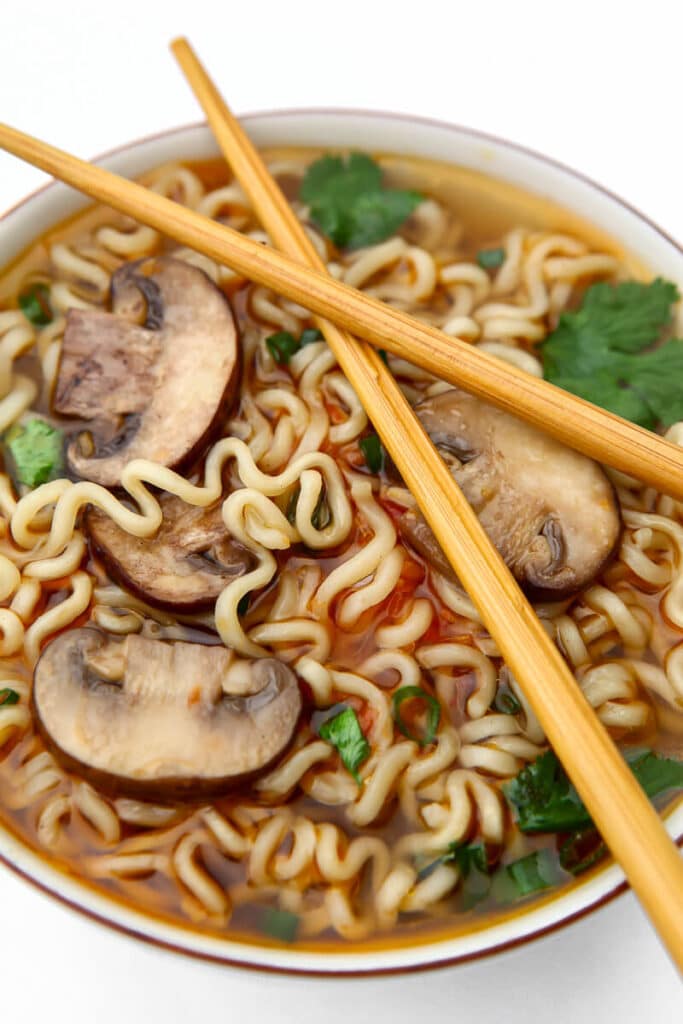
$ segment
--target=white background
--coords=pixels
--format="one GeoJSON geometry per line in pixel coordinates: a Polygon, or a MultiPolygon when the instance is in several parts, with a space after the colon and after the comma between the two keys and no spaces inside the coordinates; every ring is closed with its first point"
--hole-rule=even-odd
{"type": "MultiPolygon", "coordinates": [[[[173,35],[188,34],[236,112],[297,106],[336,105],[403,111],[455,121],[516,140],[576,167],[623,196],[679,238],[683,238],[681,107],[683,6],[679,0],[525,2],[401,0],[243,2],[191,0],[41,3],[4,3],[0,23],[0,119],[87,157],[154,131],[199,119],[198,108],[166,48],[173,35]]],[[[211,966],[146,947],[80,919],[3,871],[0,875],[1,1006],[4,1020],[112,1024],[127,1021],[171,1024],[186,1020],[338,1022],[392,1021],[517,1022],[537,1020],[666,1024],[682,1019],[680,983],[644,916],[630,894],[582,922],[519,950],[464,966],[399,978],[351,980],[290,979],[211,966]]],[[[0,211],[43,182],[41,174],[0,153],[0,211]]]]}

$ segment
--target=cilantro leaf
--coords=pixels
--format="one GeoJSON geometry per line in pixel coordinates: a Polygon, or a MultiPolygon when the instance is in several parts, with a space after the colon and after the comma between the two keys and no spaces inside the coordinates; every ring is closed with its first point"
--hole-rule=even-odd
{"type": "Polygon", "coordinates": [[[61,432],[43,420],[35,418],[22,425],[15,425],[5,434],[3,440],[6,456],[8,457],[10,473],[17,482],[32,488],[63,475],[64,469],[63,450],[64,438],[61,432]]]}
{"type": "Polygon", "coordinates": [[[679,298],[677,287],[672,283],[658,278],[648,284],[630,281],[613,286],[603,282],[595,284],[587,290],[581,312],[604,337],[608,339],[611,348],[624,353],[636,353],[652,344],[671,319],[671,307],[679,298]]]}
{"type": "Polygon", "coordinates": [[[650,348],[671,318],[671,306],[679,298],[675,285],[657,278],[649,284],[626,282],[616,286],[600,283],[588,288],[581,308],[577,311],[563,314],[557,327],[541,347],[544,365],[544,376],[553,383],[642,426],[653,429],[660,423],[667,427],[683,417],[683,341],[671,339],[655,348],[650,348]]]}
{"type": "Polygon", "coordinates": [[[323,722],[318,731],[321,738],[327,741],[337,748],[343,763],[360,786],[360,780],[358,769],[370,754],[370,746],[362,730],[355,712],[352,708],[346,707],[340,714],[323,722]]]}
{"type": "MultiPolygon", "coordinates": [[[[543,832],[570,832],[591,827],[592,819],[553,751],[549,750],[528,765],[504,787],[505,795],[517,812],[517,822],[521,831],[528,833],[543,832]]],[[[683,788],[683,762],[660,756],[648,750],[626,757],[632,772],[648,796],[652,798],[674,788],[683,788]]]]}
{"type": "Polygon", "coordinates": [[[406,190],[386,189],[382,183],[382,173],[380,168],[367,154],[353,153],[345,160],[339,156],[324,156],[309,166],[300,189],[300,199],[309,206],[311,219],[337,246],[353,249],[374,244],[387,238],[398,229],[421,201],[423,197],[418,193],[406,190]]]}

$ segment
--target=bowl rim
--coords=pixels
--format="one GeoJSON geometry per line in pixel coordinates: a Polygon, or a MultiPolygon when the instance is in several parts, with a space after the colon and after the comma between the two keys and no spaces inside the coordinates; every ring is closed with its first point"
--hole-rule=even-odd
{"type": "MultiPolygon", "coordinates": [[[[272,948],[230,939],[230,944],[244,951],[245,958],[199,948],[177,942],[100,912],[90,904],[101,901],[133,919],[154,923],[169,934],[200,937],[204,933],[144,912],[65,872],[27,844],[12,830],[0,824],[0,840],[4,836],[28,854],[28,860],[36,860],[36,874],[13,860],[0,849],[0,863],[37,890],[89,920],[128,937],[161,949],[205,962],[280,975],[346,978],[399,975],[435,970],[484,959],[535,941],[590,915],[630,889],[617,864],[609,863],[592,877],[598,879],[607,874],[614,876],[604,891],[557,919],[534,925],[521,933],[474,950],[440,954],[439,947],[463,938],[462,934],[440,936],[434,940],[411,945],[354,951],[323,950],[322,955],[330,966],[314,966],[305,963],[306,957],[320,957],[307,950],[300,950],[301,962],[282,964],[259,962],[259,952],[272,948]],[[373,965],[371,961],[379,955],[408,949],[433,949],[433,959],[389,965],[373,965]],[[58,879],[83,895],[84,903],[55,887],[58,879]],[[355,960],[368,960],[367,965],[346,966],[342,961],[350,955],[355,960]]],[[[498,135],[441,119],[402,112],[339,106],[264,109],[240,114],[239,119],[247,125],[269,119],[319,117],[346,117],[401,122],[455,133],[514,152],[560,172],[585,185],[647,226],[683,258],[683,245],[641,210],[586,174],[533,148],[498,135]]],[[[92,158],[93,163],[107,162],[142,146],[203,129],[211,134],[206,120],[198,120],[148,134],[113,147],[92,158]]],[[[63,186],[58,180],[50,179],[0,213],[0,231],[8,219],[49,191],[63,186]]],[[[679,848],[683,847],[682,831],[672,839],[679,848]]],[[[675,800],[669,810],[670,814],[683,804],[683,800],[675,800]]],[[[551,905],[564,899],[559,895],[548,900],[551,905]]],[[[570,892],[587,888],[580,884],[571,886],[570,892]]],[[[505,181],[505,175],[492,172],[492,176],[505,181]]],[[[523,909],[515,918],[527,917],[523,909]]],[[[276,955],[280,947],[272,947],[276,955]]]]}

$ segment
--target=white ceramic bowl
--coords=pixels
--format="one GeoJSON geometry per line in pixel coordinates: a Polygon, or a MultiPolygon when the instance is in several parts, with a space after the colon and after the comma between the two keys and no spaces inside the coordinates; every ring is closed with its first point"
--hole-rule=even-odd
{"type": "MultiPolygon", "coordinates": [[[[279,145],[344,147],[416,155],[458,164],[490,175],[562,204],[616,239],[653,272],[683,285],[683,250],[659,228],[608,191],[560,164],[510,143],[455,126],[403,116],[339,110],[311,110],[256,114],[243,119],[257,146],[279,145]]],[[[390,972],[460,961],[505,948],[543,934],[597,907],[626,888],[618,867],[610,865],[581,883],[513,914],[494,918],[470,932],[444,939],[369,951],[318,952],[253,945],[203,934],[141,914],[64,874],[0,827],[0,860],[33,884],[92,918],[150,942],[207,959],[283,971],[319,973],[369,973],[390,972]]],[[[218,154],[211,134],[203,124],[171,131],[121,148],[100,161],[107,168],[131,178],[172,159],[202,159],[218,154]]],[[[61,184],[50,185],[9,211],[0,222],[2,262],[7,263],[36,236],[86,204],[84,198],[61,184]]],[[[683,802],[667,817],[667,828],[674,838],[683,836],[683,802]]]]}

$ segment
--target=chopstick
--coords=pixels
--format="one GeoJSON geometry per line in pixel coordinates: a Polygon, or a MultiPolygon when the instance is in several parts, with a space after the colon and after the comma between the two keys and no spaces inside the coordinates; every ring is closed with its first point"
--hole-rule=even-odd
{"type": "MultiPolygon", "coordinates": [[[[350,347],[344,364],[364,406],[373,410],[372,416],[390,453],[395,453],[405,480],[428,513],[428,521],[515,676],[520,682],[551,743],[595,821],[676,962],[683,970],[683,863],[654,810],[581,693],[569,669],[493,547],[434,447],[415,441],[415,420],[379,358],[368,350],[350,347]]],[[[104,203],[289,296],[319,314],[343,320],[385,344],[384,336],[372,324],[396,325],[407,339],[422,325],[371,301],[366,309],[366,297],[333,281],[327,274],[311,270],[165,198],[8,127],[0,126],[0,145],[104,203]],[[345,304],[344,318],[340,318],[337,303],[345,304]]],[[[524,374],[511,374],[509,366],[498,380],[527,382],[524,374]]],[[[452,344],[434,332],[445,354],[452,344]]]]}
{"type": "MultiPolygon", "coordinates": [[[[325,319],[316,321],[439,541],[536,712],[552,744],[607,841],[651,915],[673,955],[683,967],[683,863],[659,819],[578,688],[574,678],[481,527],[386,366],[370,347],[325,319]],[[678,897],[674,910],[669,899],[677,891],[678,897]]],[[[280,249],[323,273],[326,269],[302,226],[253,145],[225,103],[187,41],[179,38],[170,46],[205,113],[221,149],[266,230],[280,249]]]]}
{"type": "Polygon", "coordinates": [[[683,501],[683,448],[559,388],[354,289],[324,273],[301,264],[230,229],[132,183],[122,191],[119,178],[5,125],[0,124],[0,147],[165,234],[293,300],[377,346],[425,368],[439,377],[525,420],[574,449],[683,501]]]}

